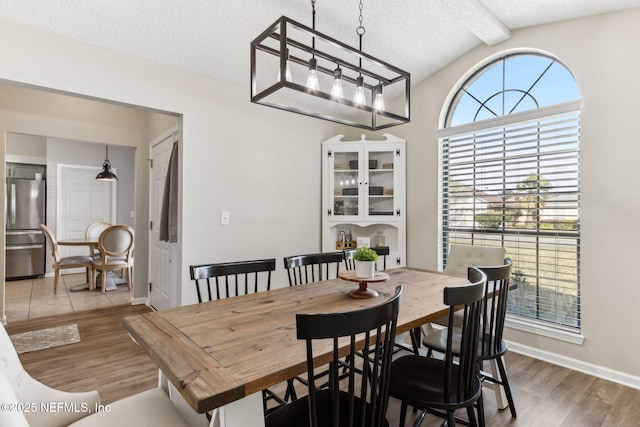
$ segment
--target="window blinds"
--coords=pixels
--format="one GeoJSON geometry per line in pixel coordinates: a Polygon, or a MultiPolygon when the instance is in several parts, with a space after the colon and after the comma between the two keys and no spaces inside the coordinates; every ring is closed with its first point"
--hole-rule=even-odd
{"type": "Polygon", "coordinates": [[[514,117],[509,120],[501,118],[498,127],[490,121],[474,124],[473,129],[468,126],[458,134],[454,128],[447,129],[447,135],[440,138],[440,166],[441,254],[444,265],[450,243],[506,247],[507,256],[513,260],[512,281],[518,285],[510,294],[508,311],[512,314],[551,323],[560,327],[579,331],[580,321],[580,218],[579,214],[580,204],[580,119],[577,110],[544,117],[544,111],[538,111],[538,117],[525,119],[514,117]]]}

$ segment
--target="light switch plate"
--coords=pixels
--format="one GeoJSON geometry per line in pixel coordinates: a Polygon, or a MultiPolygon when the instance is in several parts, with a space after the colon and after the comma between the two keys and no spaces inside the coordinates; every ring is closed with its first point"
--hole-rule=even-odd
{"type": "Polygon", "coordinates": [[[229,225],[230,223],[230,212],[226,211],[221,211],[220,218],[220,224],[223,225],[229,225]]]}

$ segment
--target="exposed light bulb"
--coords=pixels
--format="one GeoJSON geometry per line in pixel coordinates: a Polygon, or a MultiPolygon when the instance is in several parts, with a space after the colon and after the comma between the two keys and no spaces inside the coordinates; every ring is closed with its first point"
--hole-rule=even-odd
{"type": "Polygon", "coordinates": [[[381,83],[376,86],[375,91],[376,95],[374,101],[373,108],[380,111],[384,111],[385,109],[385,105],[383,95],[383,86],[381,83]]]}
{"type": "MultiPolygon", "coordinates": [[[[285,80],[289,82],[293,81],[292,80],[292,75],[289,58],[289,49],[286,49],[286,57],[285,76],[285,80]]],[[[279,67],[278,69],[277,80],[280,81],[281,79],[281,72],[279,67]]]]}
{"type": "Polygon", "coordinates": [[[355,92],[354,103],[362,105],[366,105],[366,100],[365,96],[363,78],[362,76],[361,76],[357,78],[356,83],[356,88],[355,92]]]}
{"type": "Polygon", "coordinates": [[[309,62],[309,70],[307,82],[306,87],[312,90],[319,91],[319,84],[317,72],[317,61],[315,58],[311,58],[309,62]]]}
{"type": "Polygon", "coordinates": [[[331,94],[334,97],[339,98],[343,98],[342,74],[342,71],[339,67],[335,69],[335,75],[332,87],[331,94]]]}
{"type": "Polygon", "coordinates": [[[292,79],[292,74],[290,66],[290,63],[287,59],[285,73],[285,77],[286,81],[290,82],[294,79],[292,79]]]}

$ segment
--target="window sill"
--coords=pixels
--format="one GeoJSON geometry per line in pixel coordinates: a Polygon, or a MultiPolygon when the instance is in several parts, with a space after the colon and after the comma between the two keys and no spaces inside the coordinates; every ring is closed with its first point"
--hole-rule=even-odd
{"type": "Polygon", "coordinates": [[[578,345],[582,345],[585,338],[583,334],[560,328],[551,327],[541,323],[530,320],[524,320],[512,317],[507,317],[505,320],[505,326],[514,329],[566,342],[578,345]]]}

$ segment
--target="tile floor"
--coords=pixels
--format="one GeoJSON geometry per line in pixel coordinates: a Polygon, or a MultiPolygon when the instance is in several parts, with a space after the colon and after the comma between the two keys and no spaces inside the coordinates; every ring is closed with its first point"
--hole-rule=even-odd
{"type": "Polygon", "coordinates": [[[5,282],[5,301],[7,322],[29,319],[45,316],[69,313],[117,305],[127,304],[131,303],[131,293],[126,285],[119,285],[117,290],[109,291],[104,295],[98,290],[91,291],[87,290],[75,291],[69,291],[70,287],[81,284],[86,283],[85,274],[76,274],[62,275],[59,280],[57,294],[53,295],[53,277],[38,278],[25,280],[9,281],[5,282]]]}

